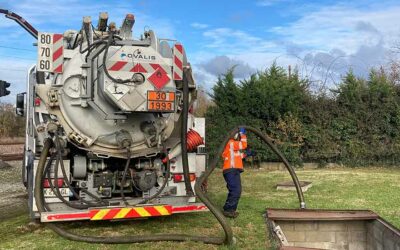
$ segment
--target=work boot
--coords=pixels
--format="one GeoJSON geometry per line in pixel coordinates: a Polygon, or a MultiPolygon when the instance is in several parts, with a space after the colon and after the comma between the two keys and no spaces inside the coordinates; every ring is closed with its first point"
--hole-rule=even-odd
{"type": "Polygon", "coordinates": [[[230,218],[234,218],[238,217],[239,213],[236,211],[223,211],[223,215],[226,217],[230,218]]]}

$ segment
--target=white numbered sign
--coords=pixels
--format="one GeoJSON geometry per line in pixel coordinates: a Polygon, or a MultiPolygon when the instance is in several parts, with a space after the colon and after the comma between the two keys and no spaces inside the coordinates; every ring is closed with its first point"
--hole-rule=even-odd
{"type": "Polygon", "coordinates": [[[38,52],[37,71],[40,71],[56,73],[63,73],[63,59],[64,61],[63,54],[63,34],[44,33],[40,32],[38,34],[38,52]]]}

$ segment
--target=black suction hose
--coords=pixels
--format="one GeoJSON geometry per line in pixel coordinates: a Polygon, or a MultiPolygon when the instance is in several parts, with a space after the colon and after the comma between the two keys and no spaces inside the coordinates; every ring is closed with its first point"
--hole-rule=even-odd
{"type": "Polygon", "coordinates": [[[166,173],[163,184],[162,185],[158,191],[153,195],[149,197],[144,199],[138,203],[136,204],[143,204],[147,202],[152,200],[153,199],[158,197],[162,192],[165,188],[167,183],[168,183],[170,175],[170,161],[168,158],[166,169],[166,173]]]}
{"type": "MultiPolygon", "coordinates": [[[[107,203],[103,201],[99,203],[95,203],[82,199],[79,195],[74,189],[69,181],[66,173],[64,164],[62,158],[62,150],[59,137],[56,134],[55,138],[56,154],[57,154],[55,167],[54,171],[54,175],[58,177],[58,166],[60,165],[63,177],[64,182],[67,186],[75,198],[81,202],[87,204],[76,204],[65,199],[61,194],[59,190],[58,181],[57,183],[56,181],[55,188],[51,186],[55,192],[56,196],[68,206],[72,208],[79,209],[86,209],[92,206],[107,205],[107,203]]],[[[86,193],[90,196],[94,197],[94,195],[92,194],[87,190],[82,189],[82,191],[86,193]]]]}
{"type": "Polygon", "coordinates": [[[103,62],[102,60],[104,72],[109,79],[116,83],[124,84],[127,83],[132,83],[132,79],[119,79],[112,77],[110,73],[108,71],[106,62],[109,48],[113,43],[114,41],[114,34],[112,31],[108,38],[107,44],[103,55],[103,62]]]}
{"type": "MultiPolygon", "coordinates": [[[[264,134],[259,130],[255,128],[249,126],[243,125],[245,126],[239,126],[239,128],[244,128],[249,131],[253,132],[255,134],[267,144],[271,149],[280,159],[282,161],[289,172],[296,188],[296,190],[298,197],[301,209],[305,209],[306,205],[303,193],[298,179],[294,169],[290,164],[286,158],[278,149],[269,137],[264,134]]],[[[237,130],[235,127],[235,129],[231,131],[231,135],[235,134],[237,130]]]]}
{"type": "MultiPolygon", "coordinates": [[[[133,243],[149,242],[164,241],[196,241],[211,244],[216,244],[220,245],[224,243],[224,239],[217,237],[199,236],[195,236],[180,234],[166,234],[138,236],[131,236],[109,237],[102,237],[84,236],[75,234],[65,230],[57,225],[52,223],[46,223],[47,227],[48,227],[61,236],[71,240],[92,243],[114,244],[133,243]]],[[[35,179],[35,183],[43,183],[43,180],[46,161],[51,145],[51,139],[46,139],[44,142],[44,146],[41,153],[37,168],[35,179]]],[[[35,185],[34,192],[36,203],[39,213],[42,213],[46,211],[44,204],[45,204],[44,198],[41,194],[43,189],[43,185],[35,185]]]]}
{"type": "Polygon", "coordinates": [[[182,163],[183,169],[184,180],[186,192],[186,195],[190,196],[194,195],[192,187],[190,181],[189,166],[188,162],[187,141],[187,130],[189,103],[189,89],[187,75],[185,70],[184,69],[183,76],[183,106],[181,115],[182,119],[181,138],[182,163]]]}
{"type": "Polygon", "coordinates": [[[201,185],[209,176],[213,172],[216,167],[219,160],[219,156],[223,154],[222,153],[224,149],[230,138],[233,138],[237,132],[239,128],[244,128],[248,131],[251,131],[267,144],[272,150],[282,161],[289,172],[293,181],[295,185],[300,205],[302,209],[306,208],[306,205],[301,187],[296,174],[294,170],[288,161],[285,157],[277,148],[269,137],[265,135],[259,130],[255,128],[249,126],[243,125],[244,126],[239,126],[231,130],[221,143],[215,156],[210,163],[208,168],[204,174],[199,178],[195,185],[196,194],[207,206],[212,205],[207,196],[202,192],[201,185]],[[207,203],[203,201],[206,199],[207,203]]]}
{"type": "MultiPolygon", "coordinates": [[[[232,129],[219,146],[217,153],[210,163],[206,171],[200,176],[195,185],[196,196],[204,203],[219,222],[224,230],[225,236],[224,238],[216,237],[181,235],[174,234],[170,235],[129,236],[113,237],[97,237],[76,235],[63,229],[55,224],[47,223],[47,226],[60,235],[71,240],[93,243],[106,243],[111,244],[130,243],[134,243],[154,241],[196,241],[213,244],[223,244],[232,245],[234,242],[232,229],[230,225],[219,209],[215,206],[201,188],[202,184],[211,174],[215,169],[226,144],[230,138],[232,138],[239,128],[243,127],[247,130],[252,132],[265,142],[278,156],[283,162],[290,174],[296,187],[297,192],[301,208],[305,208],[305,203],[303,194],[294,170],[283,155],[272,142],[271,139],[266,136],[259,130],[249,126],[240,126],[237,128],[232,129]]],[[[43,173],[47,157],[51,144],[51,140],[46,138],[39,161],[35,178],[35,183],[43,183],[43,173]]],[[[43,189],[43,185],[35,185],[34,192],[36,202],[39,213],[45,212],[44,199],[43,195],[41,195],[43,189]]]]}
{"type": "MultiPolygon", "coordinates": [[[[50,175],[50,171],[51,165],[54,160],[57,157],[54,155],[52,155],[48,161],[45,167],[45,170],[44,170],[42,179],[46,178],[43,176],[46,176],[50,186],[54,193],[56,195],[54,187],[51,181],[50,175]]],[[[50,209],[47,203],[45,203],[44,206],[46,210],[46,211],[50,211],[50,209]]],[[[43,190],[44,186],[43,181],[41,181],[40,184],[41,190],[43,190]]],[[[40,194],[42,198],[43,200],[44,198],[44,192],[41,192],[40,194]]]]}
{"type": "Polygon", "coordinates": [[[124,203],[127,207],[129,204],[126,199],[124,193],[124,188],[126,181],[126,177],[129,167],[131,159],[131,154],[129,148],[128,149],[127,156],[127,160],[125,166],[122,178],[120,184],[120,193],[121,197],[124,202],[124,203]]]}

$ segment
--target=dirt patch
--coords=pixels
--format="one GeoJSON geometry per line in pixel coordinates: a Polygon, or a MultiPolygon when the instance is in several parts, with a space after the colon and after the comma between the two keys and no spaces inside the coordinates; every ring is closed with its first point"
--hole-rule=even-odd
{"type": "Polygon", "coordinates": [[[0,144],[24,144],[25,141],[25,137],[1,137],[0,140],[0,144]]]}
{"type": "Polygon", "coordinates": [[[24,144],[10,145],[1,145],[0,143],[0,154],[23,154],[24,144]]]}
{"type": "Polygon", "coordinates": [[[28,210],[27,205],[27,199],[28,195],[25,188],[22,183],[21,178],[21,171],[22,163],[19,161],[12,162],[8,162],[9,167],[1,167],[0,170],[0,222],[14,216],[21,215],[19,214],[27,213],[28,210]]]}

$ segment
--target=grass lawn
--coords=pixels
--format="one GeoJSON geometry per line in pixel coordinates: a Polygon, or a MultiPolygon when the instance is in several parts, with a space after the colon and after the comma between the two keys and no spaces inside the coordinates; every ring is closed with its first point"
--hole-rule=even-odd
{"type": "MultiPolygon", "coordinates": [[[[371,209],[396,226],[400,228],[400,169],[376,168],[340,168],[338,169],[304,170],[298,171],[298,175],[301,180],[308,180],[313,182],[313,187],[306,192],[305,196],[308,208],[343,209],[371,209]]],[[[282,208],[298,208],[297,193],[289,191],[276,191],[274,187],[276,183],[290,179],[289,173],[284,172],[247,169],[242,175],[243,192],[239,207],[240,216],[236,219],[230,220],[237,242],[237,249],[264,249],[269,245],[266,235],[266,230],[263,215],[267,207],[282,208]]],[[[0,249],[20,248],[35,249],[192,249],[229,249],[222,246],[207,245],[191,242],[177,243],[167,242],[120,245],[98,245],[74,242],[63,239],[45,227],[41,226],[28,225],[29,220],[25,214],[2,222],[0,226],[0,249]]],[[[222,231],[217,222],[210,213],[199,213],[195,214],[184,214],[138,221],[116,222],[99,222],[95,223],[81,222],[69,223],[65,225],[70,229],[83,234],[98,236],[136,235],[154,233],[182,233],[208,235],[222,235],[222,231]]],[[[226,197],[226,189],[221,173],[216,170],[209,182],[209,192],[214,201],[221,207],[226,197]]]]}

